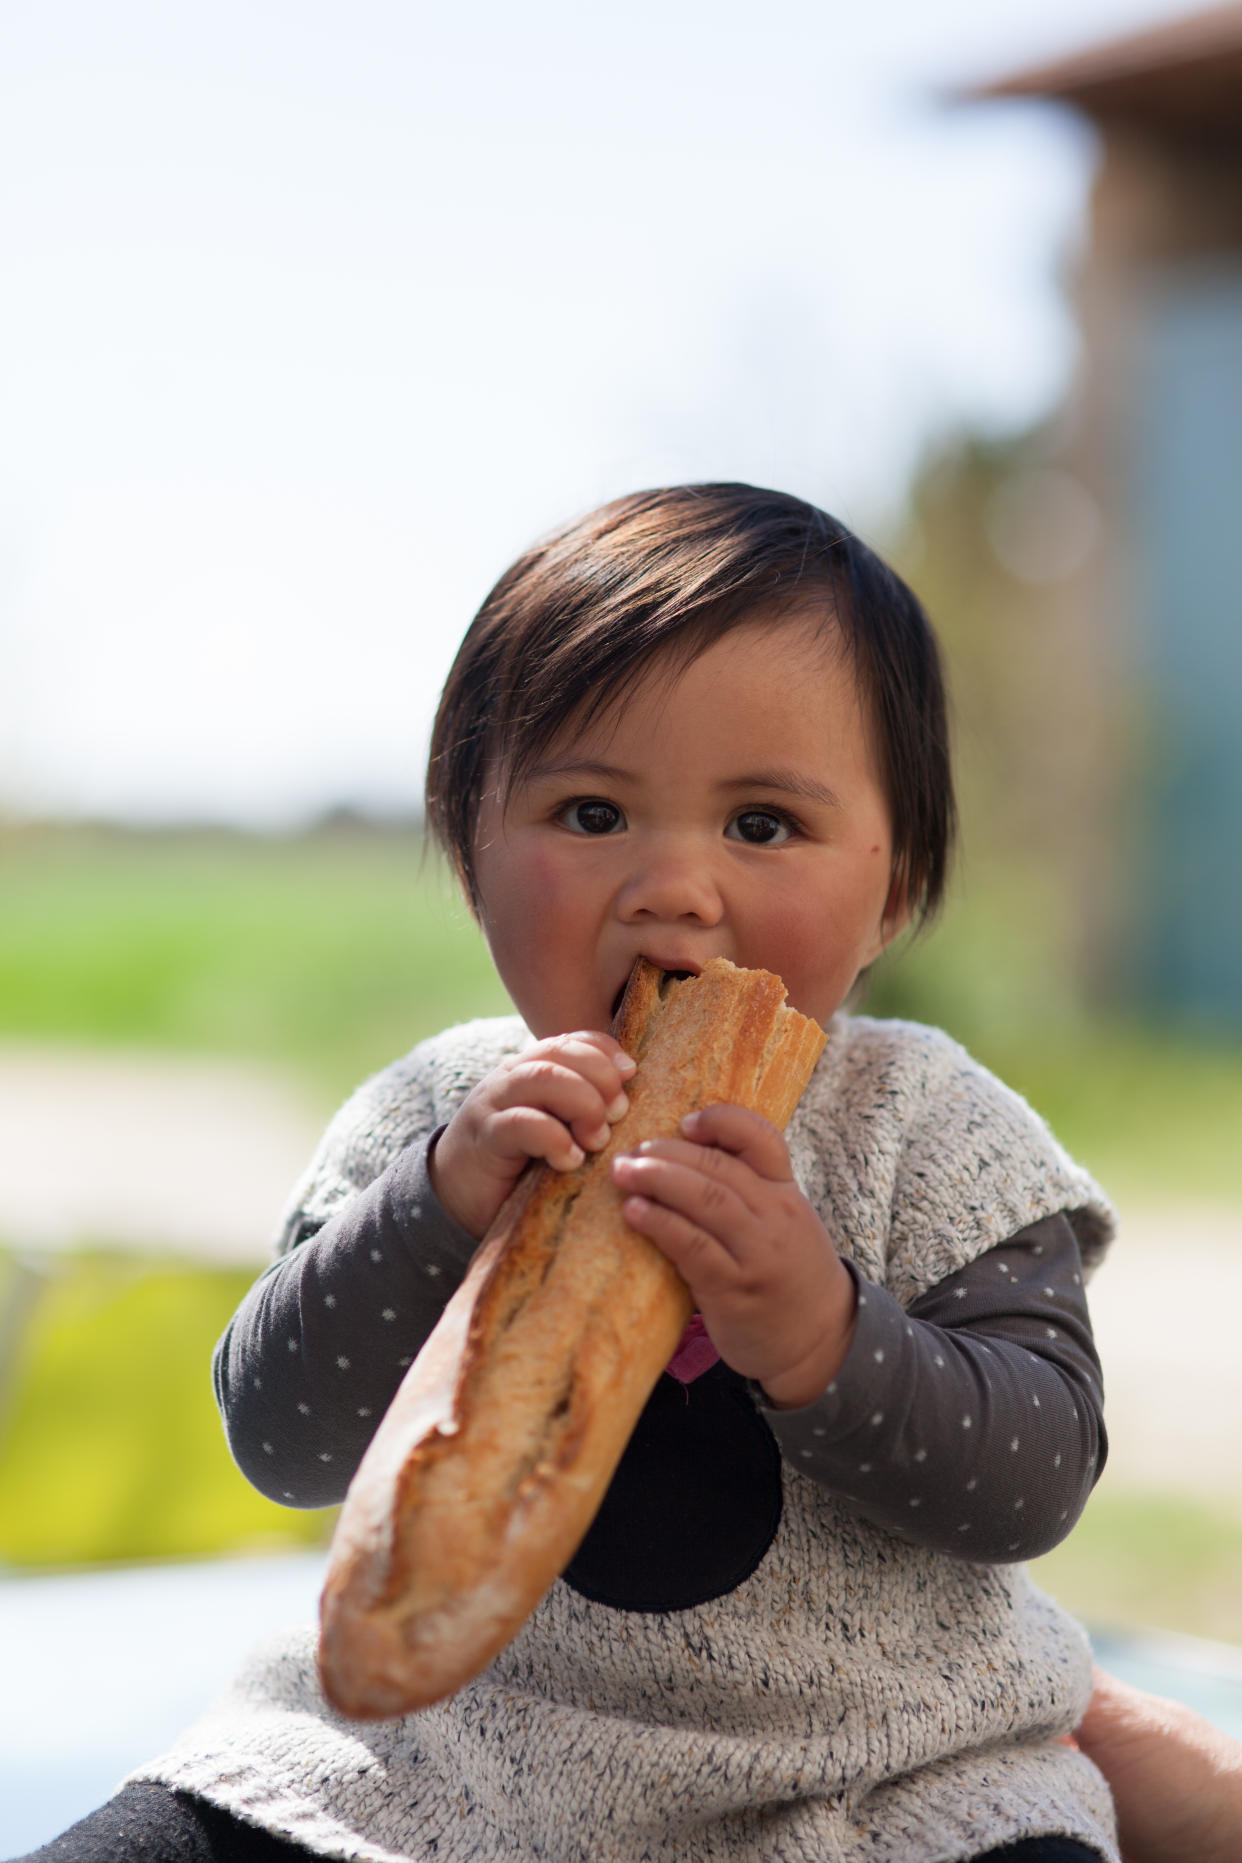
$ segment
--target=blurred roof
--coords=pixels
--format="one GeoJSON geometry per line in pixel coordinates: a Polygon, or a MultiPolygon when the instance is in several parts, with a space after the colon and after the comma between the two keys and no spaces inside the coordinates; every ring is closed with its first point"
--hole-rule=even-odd
{"type": "Polygon", "coordinates": [[[1137,118],[1173,125],[1222,126],[1242,135],[1242,4],[1235,3],[1192,14],[965,91],[965,98],[1048,97],[1068,101],[1092,115],[1137,118]]]}

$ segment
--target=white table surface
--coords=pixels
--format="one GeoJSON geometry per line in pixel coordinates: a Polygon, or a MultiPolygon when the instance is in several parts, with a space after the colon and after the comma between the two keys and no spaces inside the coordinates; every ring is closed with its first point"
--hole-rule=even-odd
{"type": "Polygon", "coordinates": [[[314,1619],[324,1567],[322,1552],[0,1579],[0,1653],[5,1686],[0,1692],[0,1859],[21,1856],[105,1802],[127,1771],[163,1750],[225,1684],[253,1644],[284,1625],[314,1619]]]}

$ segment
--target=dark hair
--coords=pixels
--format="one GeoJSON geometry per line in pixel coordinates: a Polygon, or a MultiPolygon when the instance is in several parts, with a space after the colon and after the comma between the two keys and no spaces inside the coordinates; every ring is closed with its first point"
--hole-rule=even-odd
{"type": "Polygon", "coordinates": [[[920,602],[899,577],[841,523],[799,498],[738,483],[708,483],[645,491],[618,499],[554,532],[521,557],[499,580],[472,621],[446,681],[433,729],[427,783],[428,824],[454,864],[476,911],[480,908],[473,849],[485,779],[494,767],[505,790],[521,780],[571,720],[587,724],[618,702],[658,655],[684,665],[762,606],[793,611],[822,600],[848,651],[869,713],[892,819],[893,874],[915,919],[929,918],[942,899],[955,820],[944,690],[936,641],[920,602]]]}

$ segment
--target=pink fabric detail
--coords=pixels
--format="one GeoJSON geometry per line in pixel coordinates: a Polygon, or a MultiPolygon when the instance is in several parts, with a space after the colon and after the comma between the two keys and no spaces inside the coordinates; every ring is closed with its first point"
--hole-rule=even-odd
{"type": "Polygon", "coordinates": [[[674,1355],[666,1367],[667,1372],[683,1384],[689,1384],[708,1370],[718,1361],[720,1356],[706,1331],[702,1315],[696,1311],[688,1323],[674,1355]]]}

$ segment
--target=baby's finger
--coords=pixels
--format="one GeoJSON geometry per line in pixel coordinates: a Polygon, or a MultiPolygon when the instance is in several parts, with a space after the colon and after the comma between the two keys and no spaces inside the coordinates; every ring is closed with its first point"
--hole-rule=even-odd
{"type": "Polygon", "coordinates": [[[582,1031],[557,1037],[539,1045],[526,1059],[548,1058],[571,1069],[594,1086],[609,1109],[609,1116],[614,1122],[621,1117],[628,1106],[625,1088],[637,1065],[609,1036],[582,1031]]]}
{"type": "Polygon", "coordinates": [[[719,1271],[724,1257],[720,1242],[681,1214],[644,1197],[635,1195],[626,1198],[622,1206],[623,1214],[632,1227],[648,1238],[675,1267],[700,1303],[720,1279],[719,1271]]]}
{"type": "Polygon", "coordinates": [[[611,1106],[595,1084],[575,1069],[552,1056],[534,1055],[523,1059],[498,1079],[492,1098],[493,1105],[500,1110],[526,1106],[550,1113],[573,1129],[575,1138],[590,1149],[601,1149],[609,1139],[611,1106]]]}
{"type": "Polygon", "coordinates": [[[500,1156],[509,1159],[542,1159],[554,1169],[567,1172],[578,1168],[584,1161],[585,1151],[562,1122],[547,1113],[526,1104],[494,1112],[485,1124],[481,1138],[500,1156]]]}
{"type": "Polygon", "coordinates": [[[633,1153],[622,1153],[622,1157],[631,1156],[662,1159],[678,1164],[707,1178],[717,1181],[731,1189],[753,1215],[761,1214],[761,1206],[755,1198],[762,1187],[755,1172],[744,1160],[730,1152],[716,1146],[695,1144],[686,1139],[660,1139],[644,1140],[633,1153]]]}
{"type": "Polygon", "coordinates": [[[565,1042],[585,1045],[606,1058],[619,1074],[626,1078],[632,1075],[637,1067],[637,1062],[611,1034],[597,1030],[576,1030],[554,1037],[546,1038],[549,1044],[558,1045],[565,1042]]]}
{"type": "Polygon", "coordinates": [[[681,1130],[694,1144],[716,1147],[741,1160],[759,1175],[772,1181],[792,1181],[793,1173],[784,1137],[776,1127],[757,1113],[736,1105],[719,1104],[703,1108],[687,1116],[681,1123],[681,1130]]]}
{"type": "Polygon", "coordinates": [[[623,1192],[630,1193],[674,1213],[722,1244],[730,1254],[737,1253],[754,1224],[754,1213],[732,1187],[715,1171],[705,1172],[676,1159],[645,1152],[624,1154],[613,1161],[613,1177],[623,1192]]]}

